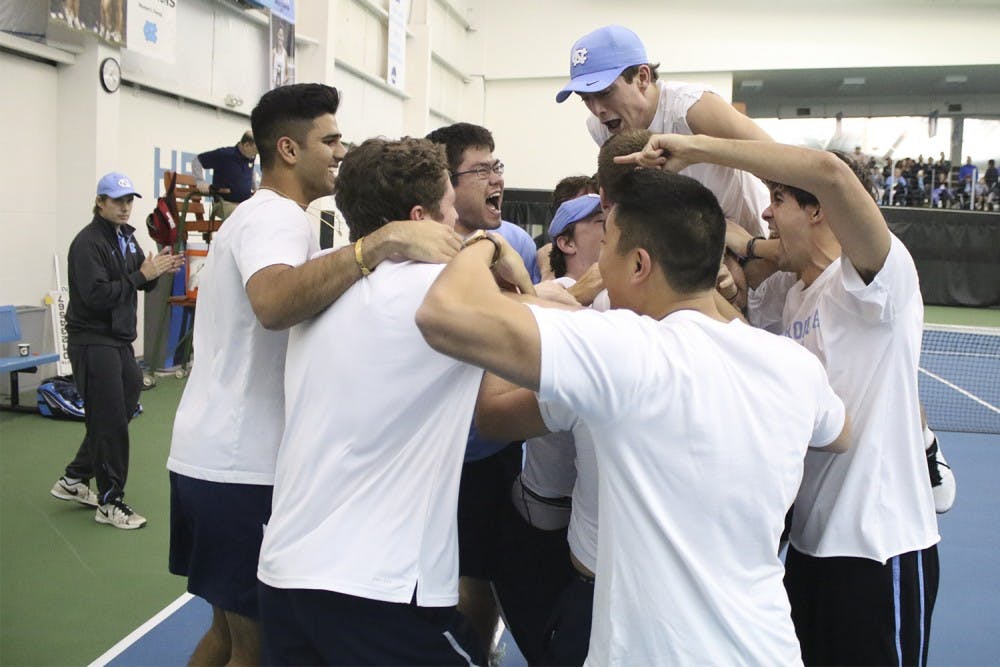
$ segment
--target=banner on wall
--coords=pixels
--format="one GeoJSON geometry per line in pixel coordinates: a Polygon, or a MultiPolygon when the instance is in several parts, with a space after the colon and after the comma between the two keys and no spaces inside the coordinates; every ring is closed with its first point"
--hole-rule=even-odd
{"type": "Polygon", "coordinates": [[[386,80],[388,84],[400,90],[405,90],[406,34],[406,25],[408,16],[409,0],[390,0],[388,11],[387,69],[386,80]]]}
{"type": "Polygon", "coordinates": [[[64,24],[74,30],[91,32],[110,44],[119,47],[124,47],[126,42],[126,0],[50,0],[49,6],[51,18],[64,24]]]}
{"type": "Polygon", "coordinates": [[[127,49],[134,52],[172,64],[176,61],[176,44],[177,6],[176,0],[128,0],[127,9],[127,49]]]}
{"type": "Polygon", "coordinates": [[[22,2],[0,2],[0,30],[20,37],[44,43],[48,20],[48,10],[45,4],[41,3],[21,1],[22,2]]]}
{"type": "Polygon", "coordinates": [[[295,24],[286,20],[273,12],[270,17],[270,41],[269,74],[268,79],[271,89],[281,86],[295,83],[295,24]]]}
{"type": "Polygon", "coordinates": [[[246,0],[247,4],[269,10],[272,16],[275,15],[294,25],[295,21],[295,4],[294,0],[246,0]]]}

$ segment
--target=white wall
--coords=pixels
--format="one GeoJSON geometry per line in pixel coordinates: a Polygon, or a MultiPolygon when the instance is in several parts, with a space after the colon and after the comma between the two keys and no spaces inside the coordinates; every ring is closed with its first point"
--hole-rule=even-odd
{"type": "Polygon", "coordinates": [[[997,35],[1000,30],[1000,3],[969,0],[938,2],[931,0],[844,0],[828,3],[807,3],[789,0],[725,0],[701,4],[647,0],[619,3],[560,0],[542,3],[526,0],[482,3],[480,28],[484,47],[485,107],[484,124],[492,130],[507,166],[506,187],[549,189],[565,175],[595,172],[597,150],[584,126],[587,111],[574,95],[561,105],[554,102],[555,93],[568,81],[568,54],[575,39],[602,25],[619,22],[637,31],[652,62],[659,62],[661,77],[671,80],[701,81],[715,86],[724,97],[731,99],[733,70],[905,66],[998,63],[997,35]]]}
{"type": "Polygon", "coordinates": [[[56,288],[52,254],[57,251],[64,259],[69,240],[57,231],[58,184],[52,158],[58,154],[57,136],[58,80],[56,66],[38,62],[0,51],[0,120],[4,129],[0,136],[0,195],[0,297],[0,304],[41,305],[46,291],[56,288]]]}
{"type": "Polygon", "coordinates": [[[655,0],[635,0],[619,3],[579,0],[508,0],[484,3],[481,27],[486,35],[486,78],[565,76],[570,48],[575,39],[602,25],[619,22],[633,29],[643,40],[650,58],[668,72],[684,72],[771,69],[809,69],[831,67],[876,67],[998,63],[997,32],[1000,21],[1000,2],[981,0],[838,0],[827,2],[804,2],[800,0],[718,0],[702,3],[655,0]]]}

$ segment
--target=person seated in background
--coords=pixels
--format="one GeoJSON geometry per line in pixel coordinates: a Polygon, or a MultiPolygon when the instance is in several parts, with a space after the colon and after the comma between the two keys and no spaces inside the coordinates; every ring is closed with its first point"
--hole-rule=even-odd
{"type": "Polygon", "coordinates": [[[254,190],[254,164],[258,152],[252,131],[246,131],[235,146],[226,146],[198,154],[192,162],[192,171],[197,183],[198,192],[213,195],[211,217],[226,220],[238,204],[250,198],[254,190]],[[204,178],[204,168],[213,169],[211,186],[204,178]]]}
{"type": "Polygon", "coordinates": [[[947,174],[939,172],[937,183],[931,193],[931,206],[938,208],[950,208],[956,200],[955,194],[949,186],[948,188],[947,178],[947,174]]]}

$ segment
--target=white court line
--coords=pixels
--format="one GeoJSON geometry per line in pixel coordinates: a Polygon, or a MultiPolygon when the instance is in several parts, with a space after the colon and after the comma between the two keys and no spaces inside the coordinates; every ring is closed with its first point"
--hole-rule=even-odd
{"type": "Polygon", "coordinates": [[[995,406],[962,388],[927,370],[921,367],[919,371],[958,392],[968,398],[980,404],[988,409],[1000,414],[1000,408],[995,406]]]}
{"type": "Polygon", "coordinates": [[[91,663],[88,667],[101,667],[105,666],[146,634],[175,612],[194,597],[191,593],[185,593],[140,626],[91,663]]]}

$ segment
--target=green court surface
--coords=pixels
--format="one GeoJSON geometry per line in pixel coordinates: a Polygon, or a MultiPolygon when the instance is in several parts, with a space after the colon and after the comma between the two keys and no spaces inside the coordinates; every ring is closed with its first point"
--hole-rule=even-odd
{"type": "Polygon", "coordinates": [[[939,306],[925,306],[925,323],[986,327],[1000,327],[1000,308],[981,309],[939,306]]]}
{"type": "MultiPolygon", "coordinates": [[[[142,393],[143,414],[131,423],[131,461],[126,500],[150,522],[143,530],[123,531],[95,523],[92,509],[52,498],[47,492],[74,454],[83,435],[83,423],[51,420],[37,415],[0,412],[0,665],[87,665],[183,593],[185,581],[167,572],[169,512],[168,476],[165,468],[173,419],[185,381],[164,376],[155,388],[142,393]]],[[[927,307],[927,322],[1000,327],[1000,310],[927,307]]],[[[34,395],[23,394],[23,403],[34,402],[34,395]]]]}
{"type": "MultiPolygon", "coordinates": [[[[56,421],[36,415],[0,412],[0,665],[86,665],[184,592],[184,580],[167,573],[169,486],[165,467],[174,413],[185,381],[161,377],[157,387],[141,394],[144,413],[131,424],[131,457],[126,500],[149,521],[145,528],[126,532],[94,522],[94,510],[50,497],[49,490],[74,455],[84,433],[82,422],[56,421]]],[[[22,403],[35,400],[25,392],[22,403]]]]}

